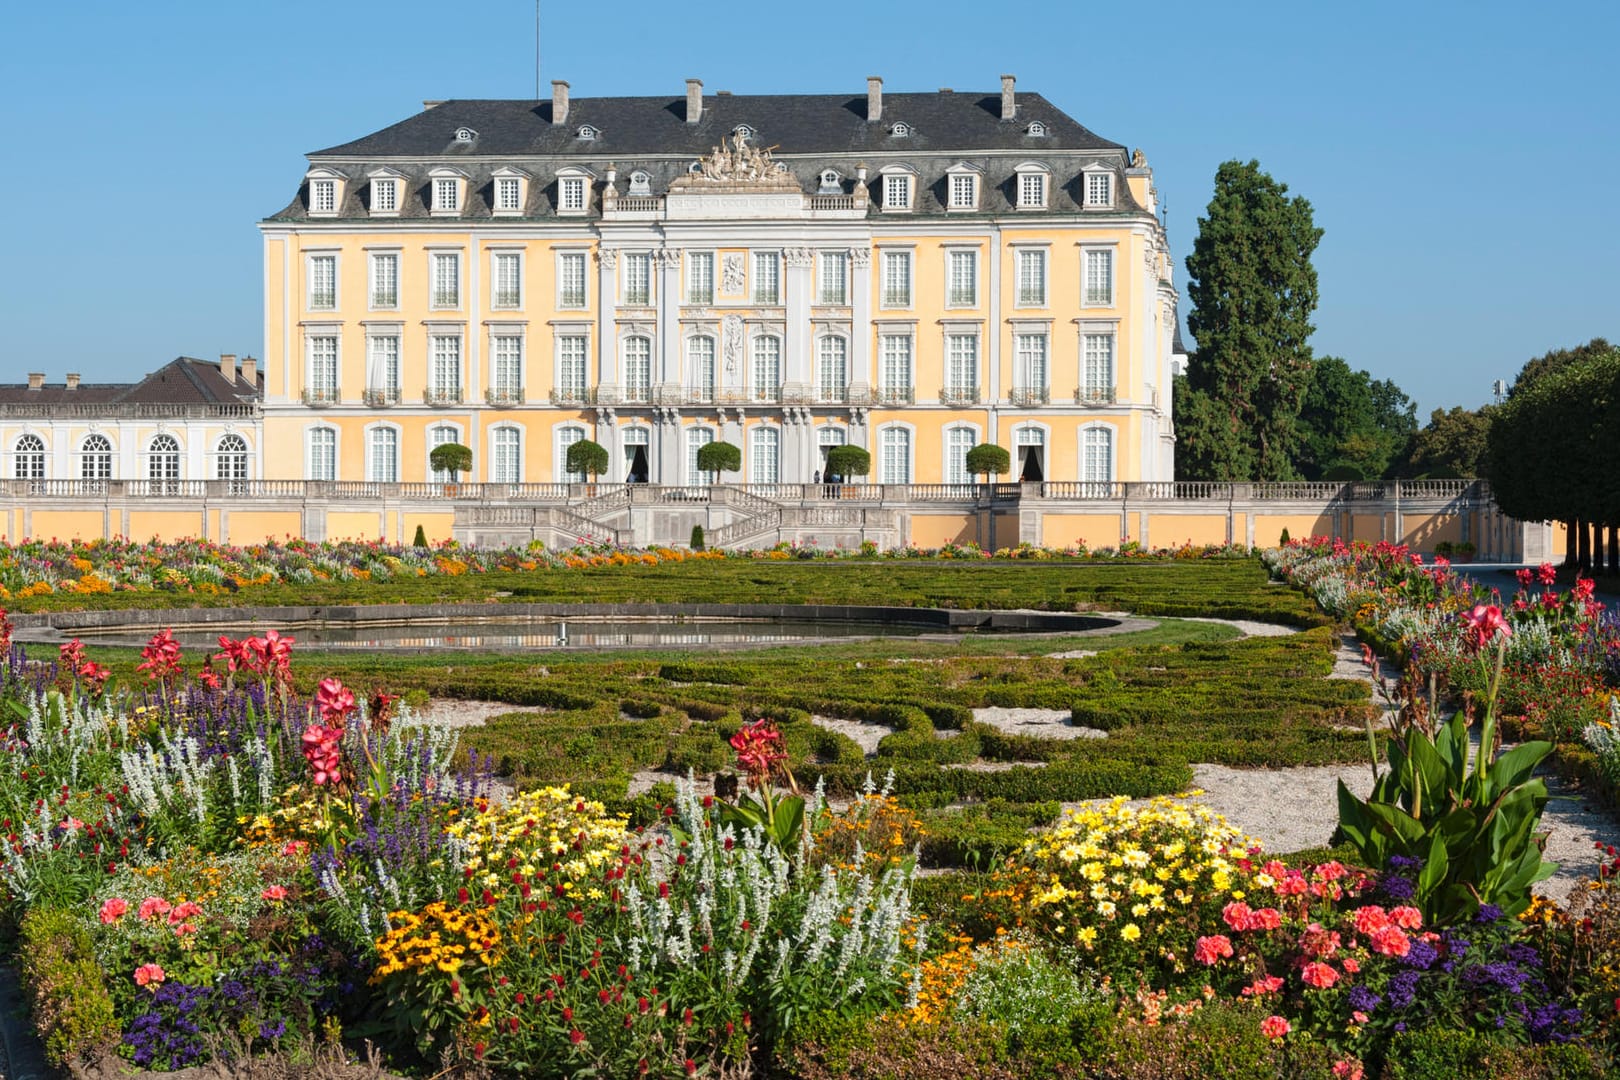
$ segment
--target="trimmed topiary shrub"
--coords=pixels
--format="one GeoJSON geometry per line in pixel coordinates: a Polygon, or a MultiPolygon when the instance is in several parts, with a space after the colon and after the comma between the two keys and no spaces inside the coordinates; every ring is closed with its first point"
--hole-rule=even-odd
{"type": "Polygon", "coordinates": [[[703,528],[701,524],[694,524],[690,535],[689,546],[693,551],[701,551],[705,549],[705,536],[703,528]]]}
{"type": "Polygon", "coordinates": [[[105,987],[107,976],[96,963],[91,937],[71,913],[37,907],[25,914],[20,927],[19,953],[24,978],[31,997],[34,1024],[45,1044],[47,1058],[55,1065],[67,1068],[105,1056],[121,1036],[114,1005],[105,987]]]}

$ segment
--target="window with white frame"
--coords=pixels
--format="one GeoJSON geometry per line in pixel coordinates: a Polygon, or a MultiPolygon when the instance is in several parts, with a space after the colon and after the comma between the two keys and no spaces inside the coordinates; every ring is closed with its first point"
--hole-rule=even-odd
{"type": "Polygon", "coordinates": [[[1023,208],[1043,208],[1047,202],[1047,177],[1045,173],[1034,171],[1026,171],[1018,174],[1018,207],[1023,208]]]}
{"type": "Polygon", "coordinates": [[[42,480],[45,476],[45,444],[39,436],[32,434],[25,434],[18,439],[14,448],[13,475],[16,480],[42,480]]]}
{"type": "Polygon", "coordinates": [[[845,252],[822,252],[820,256],[819,279],[819,303],[826,305],[846,305],[849,301],[849,255],[845,252]]]}
{"type": "Polygon", "coordinates": [[[395,252],[373,252],[370,257],[370,307],[377,309],[388,309],[397,308],[399,301],[399,254],[395,252]]]}
{"type": "Polygon", "coordinates": [[[431,283],[432,287],[431,306],[437,308],[454,308],[460,306],[460,254],[456,252],[434,252],[431,257],[431,283]]]}
{"type": "Polygon", "coordinates": [[[319,427],[310,430],[308,437],[308,457],[307,476],[311,481],[333,481],[337,480],[336,465],[336,432],[333,428],[319,427]]]}
{"type": "Polygon", "coordinates": [[[248,449],[246,441],[242,436],[232,433],[228,433],[220,438],[216,445],[214,479],[231,483],[231,491],[241,493],[248,477],[248,449]]]}
{"type": "Polygon", "coordinates": [[[517,177],[497,177],[494,184],[495,204],[494,209],[498,212],[517,212],[521,210],[521,180],[517,177]]]}
{"type": "Polygon", "coordinates": [[[1113,176],[1106,172],[1090,172],[1085,175],[1085,188],[1084,205],[1088,207],[1110,207],[1113,203],[1113,176]]]}
{"type": "Polygon", "coordinates": [[[976,433],[971,427],[952,427],[947,430],[945,442],[944,483],[958,485],[970,483],[973,479],[967,468],[966,455],[975,443],[976,433]]]}
{"type": "Polygon", "coordinates": [[[98,483],[112,478],[112,446],[110,440],[105,436],[98,433],[89,435],[81,442],[80,453],[80,480],[98,483]]]}
{"type": "Polygon", "coordinates": [[[1085,252],[1084,287],[1084,304],[1091,306],[1110,306],[1113,302],[1113,250],[1109,248],[1087,248],[1085,252]]]}
{"type": "Polygon", "coordinates": [[[336,399],[338,382],[338,336],[321,334],[308,337],[308,388],[316,401],[332,401],[336,399]]]}
{"type": "Polygon", "coordinates": [[[520,252],[494,252],[493,257],[494,284],[493,295],[493,306],[497,308],[514,309],[522,306],[522,258],[520,252]]]}
{"type": "Polygon", "coordinates": [[[428,430],[429,467],[431,481],[437,483],[447,483],[457,479],[451,470],[432,468],[432,451],[440,446],[460,443],[460,435],[455,427],[447,425],[435,425],[428,430]]]}
{"type": "Polygon", "coordinates": [[[453,177],[434,178],[432,185],[433,200],[432,213],[454,213],[460,209],[460,180],[453,177]]]}
{"type": "Polygon", "coordinates": [[[977,252],[972,250],[953,250],[948,253],[948,305],[953,306],[975,306],[977,302],[977,252]]]}
{"type": "Polygon", "coordinates": [[[517,428],[508,426],[494,428],[492,433],[490,475],[491,482],[513,484],[521,482],[522,467],[521,448],[521,433],[517,428]]]}
{"type": "Polygon", "coordinates": [[[1087,483],[1110,484],[1113,479],[1113,429],[1105,424],[1085,427],[1082,433],[1082,464],[1081,479],[1087,483]]]}
{"type": "Polygon", "coordinates": [[[960,401],[975,400],[978,386],[978,335],[971,333],[951,333],[946,336],[947,356],[947,391],[949,396],[960,401]]]}
{"type": "Polygon", "coordinates": [[[842,403],[848,398],[848,344],[846,339],[839,336],[827,335],[820,338],[817,363],[819,400],[828,403],[842,403]]]}
{"type": "Polygon", "coordinates": [[[563,213],[583,213],[586,208],[586,181],[584,177],[574,176],[567,176],[559,178],[559,211],[563,213]]]}
{"type": "Polygon", "coordinates": [[[371,180],[371,213],[376,214],[393,214],[399,211],[399,179],[384,177],[371,180]]]}
{"type": "Polygon", "coordinates": [[[750,484],[775,484],[780,482],[780,431],[772,426],[757,425],[750,430],[750,484]]]}
{"type": "Polygon", "coordinates": [[[910,210],[912,203],[913,179],[908,173],[891,173],[883,176],[883,210],[910,210]]]}
{"type": "Polygon", "coordinates": [[[714,298],[714,252],[688,252],[685,260],[686,266],[687,302],[691,304],[711,304],[714,298]]]}
{"type": "Polygon", "coordinates": [[[558,279],[559,307],[577,309],[586,307],[587,302],[586,283],[586,256],[584,252],[564,252],[558,256],[558,279]]]}
{"type": "Polygon", "coordinates": [[[1047,250],[1036,248],[1024,248],[1017,251],[1016,260],[1017,290],[1016,302],[1018,306],[1046,307],[1047,301],[1047,250]]]}
{"type": "Polygon", "coordinates": [[[716,342],[714,337],[707,335],[697,335],[687,339],[687,368],[691,392],[696,401],[706,403],[714,401],[716,390],[716,342]]]}
{"type": "Polygon", "coordinates": [[[396,402],[400,397],[400,337],[396,334],[372,334],[367,338],[367,387],[385,402],[396,402]]]}
{"type": "Polygon", "coordinates": [[[651,188],[651,177],[649,173],[643,170],[637,170],[630,173],[627,195],[635,197],[647,197],[652,195],[651,188]]]}
{"type": "Polygon", "coordinates": [[[166,434],[159,434],[152,439],[148,446],[147,461],[147,479],[153,483],[155,490],[170,490],[180,480],[180,447],[178,442],[173,436],[166,434]]]}
{"type": "Polygon", "coordinates": [[[753,399],[759,401],[779,401],[781,390],[781,339],[773,335],[760,335],[753,340],[753,399]]]}
{"type": "Polygon", "coordinates": [[[315,179],[310,181],[310,214],[334,214],[337,208],[336,203],[337,182],[333,179],[315,179]]]}
{"type": "Polygon", "coordinates": [[[522,401],[523,380],[523,338],[516,334],[501,334],[492,337],[493,394],[497,403],[518,403],[522,401]]]}
{"type": "Polygon", "coordinates": [[[367,480],[376,483],[398,483],[400,474],[399,433],[397,429],[390,427],[374,427],[367,433],[367,480]]]}
{"type": "Polygon", "coordinates": [[[586,393],[588,374],[588,341],[586,335],[564,335],[557,338],[557,386],[560,396],[566,401],[582,401],[586,393]]]}
{"type": "Polygon", "coordinates": [[[714,430],[706,427],[694,427],[688,429],[686,438],[687,450],[687,484],[694,486],[705,486],[713,484],[716,479],[715,473],[700,469],[698,463],[699,452],[702,447],[713,442],[715,438],[714,430]]]}
{"type": "Polygon", "coordinates": [[[886,334],[881,337],[881,391],[885,400],[893,402],[910,401],[913,393],[913,337],[909,334],[886,334]]]}
{"type": "Polygon", "coordinates": [[[909,308],[912,303],[912,252],[907,250],[897,251],[884,251],[883,256],[882,303],[885,308],[909,308]]]}
{"type": "Polygon", "coordinates": [[[1114,335],[1110,333],[1085,333],[1083,337],[1083,377],[1082,396],[1084,400],[1092,402],[1108,402],[1114,399],[1114,335]]]}
{"type": "Polygon", "coordinates": [[[880,476],[882,484],[908,484],[912,482],[912,450],[910,430],[904,427],[892,426],[883,429],[880,439],[880,476]]]}
{"type": "Polygon", "coordinates": [[[636,335],[625,339],[623,349],[623,388],[624,400],[632,402],[644,402],[651,399],[651,341],[648,337],[636,335]]]}
{"type": "Polygon", "coordinates": [[[628,305],[644,306],[651,304],[651,268],[652,258],[650,252],[626,252],[622,260],[624,269],[623,292],[623,302],[628,305]]]}
{"type": "Polygon", "coordinates": [[[1048,387],[1048,336],[1043,333],[1018,333],[1015,338],[1016,385],[1028,394],[1036,395],[1044,402],[1048,387]]]}
{"type": "Polygon", "coordinates": [[[949,195],[948,210],[969,210],[977,208],[977,177],[971,174],[957,173],[949,177],[949,195]]]}
{"type": "Polygon", "coordinates": [[[309,290],[308,307],[312,310],[333,310],[337,303],[337,256],[329,254],[311,255],[308,262],[309,274],[309,290]]]}
{"type": "Polygon", "coordinates": [[[775,252],[756,252],[753,257],[753,303],[778,304],[780,299],[780,254],[775,252]]]}
{"type": "Polygon", "coordinates": [[[561,482],[570,483],[582,483],[586,481],[586,475],[583,471],[570,472],[567,467],[568,450],[573,445],[585,439],[586,434],[583,428],[571,425],[559,428],[557,432],[557,456],[555,470],[561,482]]]}
{"type": "Polygon", "coordinates": [[[430,336],[430,395],[440,402],[460,402],[462,393],[462,338],[456,334],[435,334],[430,336]]]}

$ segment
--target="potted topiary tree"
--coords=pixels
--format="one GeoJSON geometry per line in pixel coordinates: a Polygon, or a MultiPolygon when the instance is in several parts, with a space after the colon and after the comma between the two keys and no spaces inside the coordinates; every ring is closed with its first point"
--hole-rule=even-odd
{"type": "Polygon", "coordinates": [[[1009,452],[997,444],[986,443],[976,445],[969,449],[965,456],[965,466],[970,475],[984,475],[988,484],[992,475],[1005,475],[1010,469],[1011,460],[1009,452]]]}
{"type": "Polygon", "coordinates": [[[459,495],[459,474],[464,471],[471,471],[473,464],[473,456],[470,447],[457,443],[446,443],[434,447],[430,452],[430,465],[435,472],[446,472],[450,474],[450,481],[445,485],[444,492],[447,496],[459,495]]]}
{"type": "MultiPolygon", "coordinates": [[[[841,485],[851,477],[864,477],[870,472],[871,460],[869,452],[862,447],[844,444],[832,447],[828,452],[826,460],[826,474],[824,478],[829,485],[841,485]]],[[[836,497],[838,490],[837,486],[830,486],[827,490],[836,497]]]]}
{"type": "Polygon", "coordinates": [[[565,468],[571,474],[585,473],[589,476],[593,485],[600,474],[609,468],[610,457],[606,448],[591,440],[581,440],[571,444],[566,451],[565,468]]]}
{"type": "Polygon", "coordinates": [[[700,446],[697,453],[697,464],[700,471],[719,475],[725,472],[736,472],[740,470],[742,459],[740,450],[736,445],[723,441],[715,441],[700,446]]]}

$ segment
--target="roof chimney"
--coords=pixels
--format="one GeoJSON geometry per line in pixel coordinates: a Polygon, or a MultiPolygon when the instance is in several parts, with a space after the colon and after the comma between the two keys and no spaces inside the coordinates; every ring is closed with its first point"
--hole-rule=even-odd
{"type": "Polygon", "coordinates": [[[569,83],[561,80],[552,80],[553,91],[552,104],[552,124],[559,125],[566,123],[569,111],[569,83]]]}
{"type": "Polygon", "coordinates": [[[257,361],[251,356],[243,357],[241,373],[243,381],[251,387],[257,385],[258,377],[257,361]]]}
{"type": "Polygon", "coordinates": [[[874,123],[882,119],[882,78],[877,76],[868,76],[867,122],[874,123]]]}
{"type": "Polygon", "coordinates": [[[45,374],[40,372],[31,372],[28,376],[28,388],[31,390],[38,390],[43,388],[45,378],[45,374]]]}
{"type": "Polygon", "coordinates": [[[1015,84],[1015,76],[1010,74],[1002,74],[1001,79],[1001,120],[1010,121],[1016,119],[1015,84]]]}
{"type": "Polygon", "coordinates": [[[430,100],[424,99],[423,104],[424,111],[428,111],[445,103],[445,99],[430,100]]]}
{"type": "Polygon", "coordinates": [[[80,383],[80,373],[66,373],[65,380],[66,389],[71,390],[77,389],[80,383]]]}
{"type": "Polygon", "coordinates": [[[700,79],[689,77],[686,81],[686,123],[695,124],[701,120],[703,108],[702,99],[702,83],[700,79]]]}
{"type": "Polygon", "coordinates": [[[220,356],[219,366],[222,377],[229,383],[234,383],[237,378],[237,358],[235,354],[223,353],[220,356]]]}

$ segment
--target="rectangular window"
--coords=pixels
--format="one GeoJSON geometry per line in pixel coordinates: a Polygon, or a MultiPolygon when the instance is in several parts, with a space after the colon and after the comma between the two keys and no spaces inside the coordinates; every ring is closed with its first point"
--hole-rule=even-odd
{"type": "Polygon", "coordinates": [[[336,212],[336,181],[329,179],[319,179],[311,181],[310,189],[310,213],[329,214],[336,212]]]}
{"type": "Polygon", "coordinates": [[[394,179],[384,179],[372,180],[372,205],[371,209],[373,213],[395,213],[398,209],[398,181],[394,179]]]}
{"type": "Polygon", "coordinates": [[[372,253],[370,267],[371,273],[370,306],[374,308],[394,308],[398,306],[398,278],[399,256],[395,253],[372,253]]]}
{"type": "Polygon", "coordinates": [[[1085,205],[1089,207],[1108,207],[1112,205],[1112,176],[1107,173],[1090,173],[1086,175],[1085,194],[1085,205]]]}
{"type": "Polygon", "coordinates": [[[882,302],[884,307],[898,308],[910,307],[912,302],[912,253],[908,251],[889,251],[883,253],[883,287],[882,302]]]}
{"type": "Polygon", "coordinates": [[[624,344],[623,389],[625,400],[633,402],[643,402],[649,400],[651,395],[651,344],[649,338],[638,336],[626,339],[624,344]]]}
{"type": "Polygon", "coordinates": [[[313,310],[333,310],[336,306],[336,273],[337,257],[333,255],[316,255],[309,258],[309,300],[308,307],[313,310]]]}
{"type": "Polygon", "coordinates": [[[624,303],[628,305],[647,305],[651,303],[651,254],[646,252],[631,252],[624,255],[624,303]]]}
{"type": "Polygon", "coordinates": [[[946,484],[964,485],[972,482],[973,478],[967,471],[966,458],[968,452],[974,444],[975,433],[971,428],[955,427],[946,431],[946,455],[944,480],[946,484]]]}
{"type": "Polygon", "coordinates": [[[1092,306],[1110,306],[1113,302],[1113,251],[1109,249],[1086,249],[1085,255],[1084,304],[1092,306]]]}
{"type": "Polygon", "coordinates": [[[892,174],[884,177],[883,186],[884,199],[883,206],[885,210],[906,210],[911,208],[911,176],[902,174],[892,174]]]}
{"type": "Polygon", "coordinates": [[[1017,334],[1015,348],[1017,370],[1015,382],[1018,388],[1044,401],[1048,385],[1048,340],[1046,334],[1017,334]]]}
{"type": "Polygon", "coordinates": [[[385,401],[397,401],[399,396],[400,368],[400,338],[393,335],[379,335],[368,338],[368,388],[381,395],[385,401]]]}
{"type": "Polygon", "coordinates": [[[975,306],[977,301],[977,252],[973,251],[949,251],[948,289],[949,293],[948,302],[950,306],[975,306]]]}
{"type": "Polygon", "coordinates": [[[976,205],[976,193],[977,185],[975,176],[958,174],[950,176],[949,209],[974,209],[976,205]]]}
{"type": "Polygon", "coordinates": [[[774,336],[763,336],[755,339],[754,346],[754,399],[761,401],[774,401],[779,399],[781,388],[781,339],[774,336]]]}
{"type": "Polygon", "coordinates": [[[521,438],[518,430],[510,427],[500,427],[493,432],[492,445],[491,481],[497,483],[519,483],[521,475],[521,456],[520,452],[521,438]]]}
{"type": "Polygon", "coordinates": [[[309,451],[309,479],[317,481],[336,481],[336,437],[333,429],[319,428],[310,432],[309,451]]]}
{"type": "Polygon", "coordinates": [[[586,392],[588,373],[587,337],[581,335],[572,335],[558,338],[557,385],[561,394],[568,400],[581,400],[586,392]]]}
{"type": "Polygon", "coordinates": [[[523,338],[515,335],[502,335],[492,338],[493,388],[498,401],[509,403],[521,401],[523,382],[523,338]]]}
{"type": "Polygon", "coordinates": [[[584,308],[587,302],[586,295],[586,255],[581,252],[568,252],[560,255],[558,263],[559,285],[559,306],[566,308],[584,308]]]}
{"type": "Polygon", "coordinates": [[[580,213],[586,209],[586,197],[585,180],[581,177],[564,177],[559,180],[559,209],[566,213],[580,213]]]}
{"type": "Polygon", "coordinates": [[[908,402],[912,400],[913,388],[913,340],[911,335],[883,335],[881,339],[881,393],[885,402],[908,402]]]}
{"type": "Polygon", "coordinates": [[[398,432],[391,428],[374,428],[369,434],[369,481],[380,483],[396,483],[399,478],[399,439],[398,432]]]}
{"type": "Polygon", "coordinates": [[[456,335],[435,335],[430,338],[431,376],[430,395],[439,402],[457,402],[461,400],[462,386],[461,357],[461,338],[456,335]]]}
{"type": "Polygon", "coordinates": [[[881,442],[882,468],[881,476],[883,484],[909,484],[911,480],[911,439],[909,430],[897,427],[890,427],[883,430],[881,442]]]}
{"type": "Polygon", "coordinates": [[[826,336],[821,339],[818,359],[819,377],[819,400],[825,403],[836,403],[846,401],[848,394],[847,342],[843,337],[826,336]]]}
{"type": "Polygon", "coordinates": [[[458,253],[447,253],[439,252],[432,255],[432,306],[438,308],[453,308],[460,306],[459,283],[460,257],[458,253]]]}
{"type": "Polygon", "coordinates": [[[493,255],[494,267],[494,287],[493,306],[497,308],[519,308],[522,302],[521,273],[521,255],[516,252],[498,252],[493,255]]]}
{"type": "Polygon", "coordinates": [[[709,304],[713,302],[714,294],[714,252],[692,252],[687,254],[687,302],[691,304],[709,304]]]}
{"type": "Polygon", "coordinates": [[[454,212],[459,209],[459,181],[454,178],[440,178],[433,181],[433,211],[439,213],[454,212]]]}
{"type": "Polygon", "coordinates": [[[1114,400],[1114,335],[1110,333],[1083,334],[1083,376],[1082,399],[1089,402],[1110,402],[1114,400]]]}
{"type": "Polygon", "coordinates": [[[521,209],[520,198],[520,180],[515,177],[500,177],[495,180],[495,210],[505,212],[516,212],[521,209]]]}
{"type": "Polygon", "coordinates": [[[705,403],[714,401],[716,382],[716,357],[715,338],[706,335],[688,338],[687,357],[689,381],[694,396],[697,401],[705,403]]]}
{"type": "Polygon", "coordinates": [[[1018,206],[1023,207],[1044,207],[1046,203],[1046,176],[1040,173],[1026,172],[1019,174],[1018,191],[1018,206]]]}
{"type": "Polygon", "coordinates": [[[1017,252],[1017,306],[1046,307],[1047,297],[1046,251],[1037,249],[1024,249],[1017,252]]]}
{"type": "Polygon", "coordinates": [[[978,336],[974,334],[953,334],[947,335],[947,392],[957,402],[973,400],[978,388],[978,336]]]}
{"type": "Polygon", "coordinates": [[[335,400],[338,383],[338,366],[337,362],[338,340],[336,336],[313,336],[309,340],[309,389],[322,400],[335,400]]]}
{"type": "Polygon", "coordinates": [[[753,298],[754,303],[775,304],[779,303],[780,289],[780,256],[774,252],[759,252],[754,255],[753,298]]]}
{"type": "Polygon", "coordinates": [[[820,303],[826,305],[848,305],[848,254],[841,252],[823,252],[820,257],[820,303]]]}

